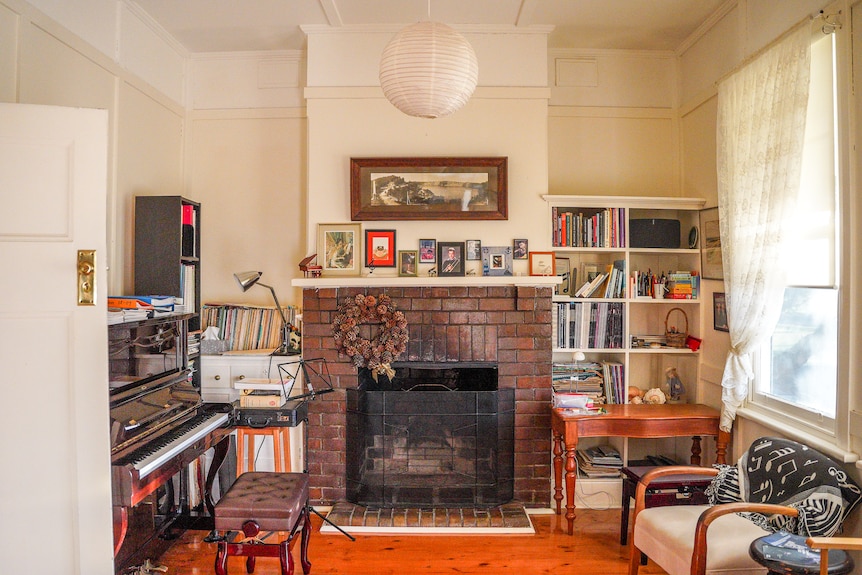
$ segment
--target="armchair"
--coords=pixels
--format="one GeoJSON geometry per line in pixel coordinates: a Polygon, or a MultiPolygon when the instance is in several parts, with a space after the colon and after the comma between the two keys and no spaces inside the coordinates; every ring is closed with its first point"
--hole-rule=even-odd
{"type": "Polygon", "coordinates": [[[809,537],[829,537],[837,532],[844,518],[860,499],[861,490],[832,459],[806,446],[789,440],[773,438],[760,438],[754,442],[735,466],[724,466],[716,469],[682,466],[661,467],[646,473],[638,484],[632,530],[629,575],[637,575],[642,552],[671,575],[700,575],[721,573],[725,575],[763,575],[767,571],[749,556],[748,549],[753,540],[781,529],[809,537]],[[645,496],[649,483],[658,477],[684,473],[714,477],[708,493],[711,504],[645,508],[645,496]]]}

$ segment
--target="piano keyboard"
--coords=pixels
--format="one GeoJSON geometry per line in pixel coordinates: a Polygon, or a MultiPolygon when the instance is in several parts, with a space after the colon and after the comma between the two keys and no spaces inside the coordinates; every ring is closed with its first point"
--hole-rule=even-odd
{"type": "Polygon", "coordinates": [[[202,414],[197,416],[178,429],[164,435],[150,443],[144,448],[134,453],[130,458],[141,479],[158,468],[166,461],[178,454],[213,430],[223,426],[228,422],[230,414],[224,413],[212,414],[214,415],[202,414]]]}

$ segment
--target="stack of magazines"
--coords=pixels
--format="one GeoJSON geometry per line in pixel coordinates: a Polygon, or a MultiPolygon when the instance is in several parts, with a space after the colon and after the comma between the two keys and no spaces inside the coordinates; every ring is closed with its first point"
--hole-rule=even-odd
{"type": "Polygon", "coordinates": [[[603,445],[581,449],[577,449],[577,455],[578,467],[580,474],[590,478],[603,477],[610,478],[619,477],[622,466],[622,461],[619,453],[616,449],[609,445],[603,445]]]}

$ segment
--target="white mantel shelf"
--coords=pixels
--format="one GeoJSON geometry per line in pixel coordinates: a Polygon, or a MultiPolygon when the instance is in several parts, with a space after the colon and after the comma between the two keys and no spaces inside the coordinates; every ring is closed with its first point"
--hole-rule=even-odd
{"type": "Polygon", "coordinates": [[[454,277],[432,277],[428,276],[418,277],[374,276],[299,278],[291,281],[292,287],[311,288],[386,287],[451,287],[455,286],[472,287],[503,286],[527,286],[534,287],[555,286],[561,282],[561,278],[557,276],[476,276],[454,277]]]}

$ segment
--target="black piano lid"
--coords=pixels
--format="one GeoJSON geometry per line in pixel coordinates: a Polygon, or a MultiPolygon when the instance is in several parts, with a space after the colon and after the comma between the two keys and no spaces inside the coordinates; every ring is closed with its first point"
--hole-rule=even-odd
{"type": "Polygon", "coordinates": [[[130,401],[135,400],[141,396],[152,393],[161,388],[170,386],[182,380],[188,380],[191,370],[178,368],[168,371],[144,378],[135,378],[135,380],[125,385],[110,390],[110,408],[113,409],[130,401]]]}

